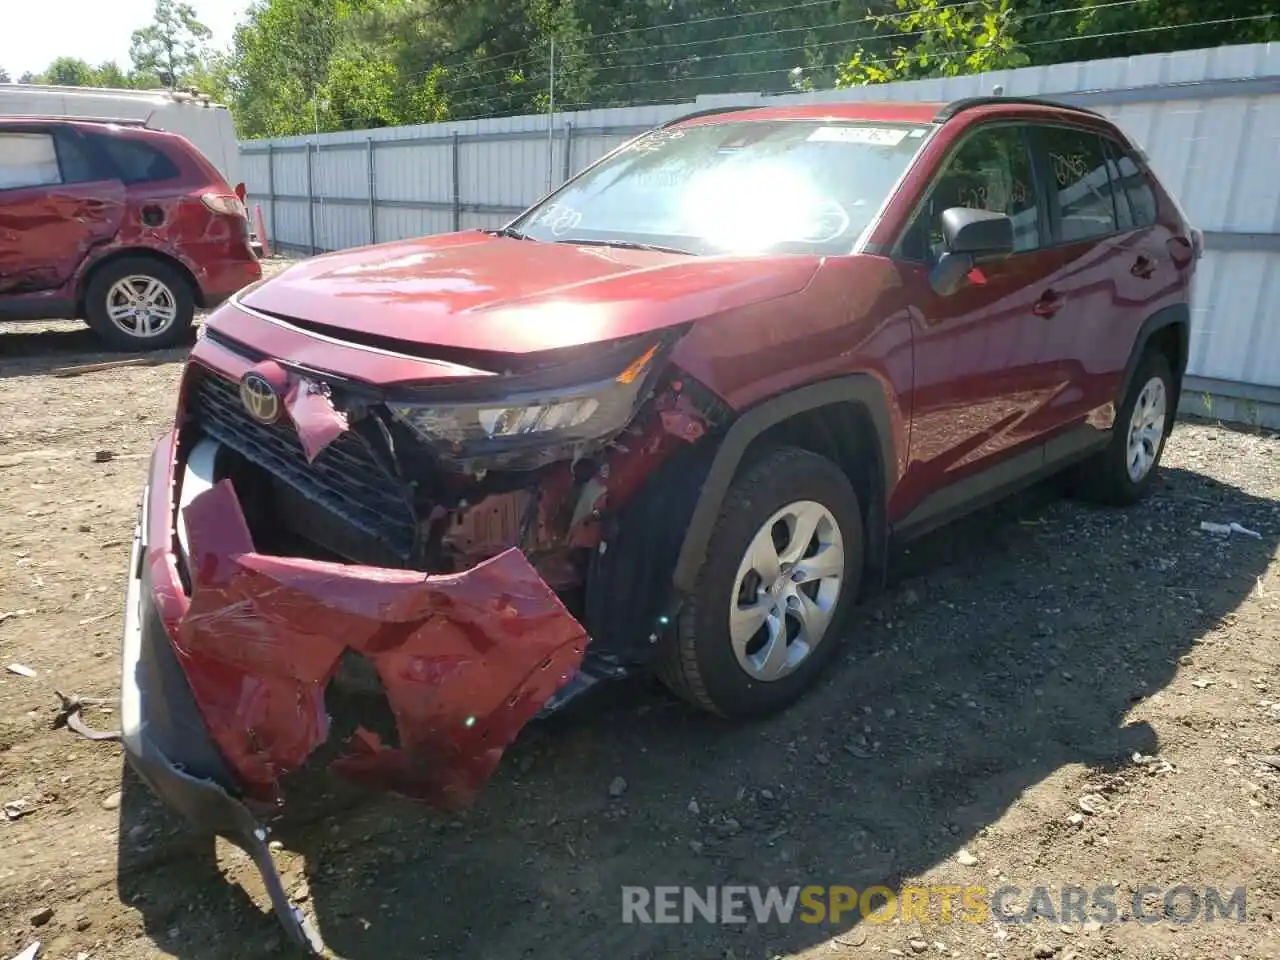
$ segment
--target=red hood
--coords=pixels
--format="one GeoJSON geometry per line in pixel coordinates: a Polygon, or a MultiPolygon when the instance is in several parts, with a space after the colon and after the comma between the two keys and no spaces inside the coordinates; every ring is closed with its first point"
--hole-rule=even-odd
{"type": "Polygon", "coordinates": [[[305,261],[242,296],[244,305],[278,316],[421,344],[489,351],[523,353],[608,340],[660,328],[797,292],[809,282],[820,261],[815,257],[698,257],[613,248],[527,241],[472,232],[358,248],[305,261]]]}

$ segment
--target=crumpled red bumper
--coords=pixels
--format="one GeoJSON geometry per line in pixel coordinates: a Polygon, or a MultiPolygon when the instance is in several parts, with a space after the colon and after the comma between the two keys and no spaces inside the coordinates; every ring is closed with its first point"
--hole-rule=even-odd
{"type": "Polygon", "coordinates": [[[185,508],[190,596],[184,598],[170,554],[164,563],[157,545],[172,544],[173,436],[163,441],[153,462],[148,532],[150,580],[178,660],[208,732],[245,793],[259,800],[277,799],[279,775],[298,768],[330,735],[324,693],[348,649],[366,658],[377,671],[397,726],[399,746],[387,748],[372,733],[358,730],[334,768],[347,775],[452,809],[468,804],[495,769],[506,746],[580,665],[587,638],[584,630],[518,550],[512,549],[460,574],[444,576],[257,554],[233,486],[225,480],[204,491],[185,508]],[[158,565],[176,579],[157,583],[158,565]]]}

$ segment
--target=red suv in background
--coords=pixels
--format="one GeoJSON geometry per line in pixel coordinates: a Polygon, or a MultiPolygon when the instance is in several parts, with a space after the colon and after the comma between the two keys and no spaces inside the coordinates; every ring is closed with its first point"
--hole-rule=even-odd
{"type": "Polygon", "coordinates": [[[1072,468],[1079,494],[1116,504],[1135,503],[1151,483],[1176,411],[1188,351],[1190,287],[1201,239],[1127,137],[1095,113],[1031,100],[981,98],[948,105],[869,103],[750,108],[684,117],[621,146],[503,228],[390,243],[313,258],[240,293],[211,316],[185,370],[175,425],[154,453],[131,563],[124,643],[122,734],[128,758],[158,793],[206,828],[226,833],[254,855],[283,920],[300,944],[319,945],[284,895],[249,804],[277,801],[282,775],[337,749],[336,770],[449,807],[468,803],[523,724],[602,680],[652,669],[689,702],[727,717],[755,716],[791,704],[834,663],[854,600],[882,580],[890,547],[1052,473],[1072,468]]]}
{"type": "Polygon", "coordinates": [[[186,337],[196,307],[213,307],[262,274],[251,246],[244,205],[212,165],[184,137],[126,122],[0,117],[0,320],[83,318],[112,349],[143,350],[171,346],[186,337]]]}

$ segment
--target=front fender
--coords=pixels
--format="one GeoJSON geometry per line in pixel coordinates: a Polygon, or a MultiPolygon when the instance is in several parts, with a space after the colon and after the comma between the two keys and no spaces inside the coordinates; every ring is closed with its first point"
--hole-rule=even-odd
{"type": "Polygon", "coordinates": [[[896,460],[888,401],[880,381],[870,374],[853,374],[808,385],[766,400],[746,410],[727,430],[716,452],[683,540],[673,576],[673,583],[678,593],[687,594],[693,590],[717,519],[730,486],[747,451],[754,440],[766,431],[792,417],[830,405],[853,402],[865,408],[874,426],[883,474],[883,490],[886,497],[896,484],[896,460]]]}

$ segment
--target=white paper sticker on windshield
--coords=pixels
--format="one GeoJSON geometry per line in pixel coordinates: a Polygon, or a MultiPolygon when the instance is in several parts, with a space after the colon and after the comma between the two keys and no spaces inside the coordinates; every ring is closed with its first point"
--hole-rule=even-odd
{"type": "Polygon", "coordinates": [[[817,128],[806,138],[810,141],[856,143],[886,146],[896,146],[906,138],[908,131],[902,129],[856,126],[828,126],[817,128]]]}

